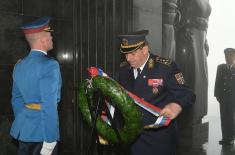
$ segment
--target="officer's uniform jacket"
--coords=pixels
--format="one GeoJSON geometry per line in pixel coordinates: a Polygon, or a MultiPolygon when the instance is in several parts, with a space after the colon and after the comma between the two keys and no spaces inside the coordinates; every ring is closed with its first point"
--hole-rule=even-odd
{"type": "MultiPolygon", "coordinates": [[[[183,108],[191,105],[194,101],[195,97],[191,90],[184,84],[184,80],[182,74],[175,63],[168,59],[157,56],[150,54],[149,58],[141,73],[141,75],[134,79],[133,69],[129,65],[127,62],[123,62],[120,68],[118,81],[124,88],[150,103],[161,108],[162,108],[170,102],[174,102],[178,104],[183,108]]],[[[158,129],[148,130],[144,130],[134,143],[132,145],[131,150],[131,154],[136,155],[141,155],[145,154],[148,155],[152,154],[163,155],[171,155],[177,141],[177,135],[175,123],[173,120],[172,123],[167,127],[163,127],[158,129]]],[[[139,107],[142,113],[142,126],[152,124],[156,121],[156,117],[139,107]]]]}
{"type": "Polygon", "coordinates": [[[227,64],[222,64],[217,67],[216,83],[215,81],[215,83],[214,96],[218,98],[219,100],[232,99],[234,100],[235,98],[235,68],[233,67],[230,69],[227,64]]]}
{"type": "Polygon", "coordinates": [[[230,68],[227,64],[220,64],[217,68],[217,72],[215,84],[214,95],[216,97],[220,104],[220,115],[221,121],[222,139],[225,140],[229,140],[233,141],[235,136],[235,88],[235,69],[234,67],[230,68]]]}
{"type": "Polygon", "coordinates": [[[14,68],[13,75],[12,101],[12,105],[15,117],[10,133],[14,138],[26,142],[43,142],[41,141],[51,142],[59,140],[59,125],[57,107],[58,103],[60,100],[61,78],[60,70],[58,62],[55,60],[46,56],[43,52],[32,50],[29,55],[16,64],[14,68]],[[33,103],[40,104],[41,108],[40,110],[30,109],[26,107],[27,104],[31,104],[33,103]]]}

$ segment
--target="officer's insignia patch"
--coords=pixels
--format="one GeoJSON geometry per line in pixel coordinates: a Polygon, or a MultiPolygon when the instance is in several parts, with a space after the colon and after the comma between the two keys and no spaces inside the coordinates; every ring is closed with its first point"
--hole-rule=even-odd
{"type": "Polygon", "coordinates": [[[148,68],[151,68],[149,69],[153,68],[155,63],[153,59],[151,57],[148,61],[148,68]]]}
{"type": "Polygon", "coordinates": [[[124,61],[120,63],[120,67],[123,67],[128,65],[128,62],[126,61],[124,61]]]}
{"type": "Polygon", "coordinates": [[[122,40],[122,44],[125,46],[129,45],[128,44],[128,40],[124,38],[122,40]]]}
{"type": "Polygon", "coordinates": [[[156,59],[157,62],[170,66],[172,62],[169,58],[165,58],[157,56],[156,59]]]}
{"type": "Polygon", "coordinates": [[[176,74],[175,73],[175,77],[178,83],[180,84],[184,84],[185,82],[185,81],[181,72],[176,74]]]}

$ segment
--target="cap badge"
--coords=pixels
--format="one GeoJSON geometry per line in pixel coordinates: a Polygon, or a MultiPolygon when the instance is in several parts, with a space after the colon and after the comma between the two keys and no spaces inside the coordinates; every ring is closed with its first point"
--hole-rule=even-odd
{"type": "Polygon", "coordinates": [[[122,44],[125,46],[129,45],[128,44],[128,40],[124,38],[122,40],[122,44]]]}

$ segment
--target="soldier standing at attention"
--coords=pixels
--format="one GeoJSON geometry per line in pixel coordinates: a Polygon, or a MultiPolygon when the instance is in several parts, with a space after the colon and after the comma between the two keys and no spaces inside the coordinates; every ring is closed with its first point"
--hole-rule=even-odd
{"type": "Polygon", "coordinates": [[[158,128],[150,128],[148,124],[154,124],[156,120],[156,117],[141,108],[140,109],[142,116],[142,126],[145,128],[136,140],[129,147],[126,154],[131,155],[175,155],[175,152],[178,139],[176,119],[184,107],[190,107],[196,98],[192,92],[185,84],[183,76],[176,63],[166,58],[154,55],[149,52],[149,46],[145,36],[148,34],[148,30],[138,31],[120,35],[119,36],[121,42],[120,49],[126,60],[121,63],[119,73],[118,81],[124,88],[146,101],[158,107],[162,108],[160,115],[170,118],[172,121],[169,126],[158,128]]]}
{"type": "Polygon", "coordinates": [[[31,49],[28,55],[16,64],[14,68],[13,75],[12,102],[12,106],[15,118],[12,125],[10,133],[12,137],[18,140],[19,144],[18,151],[18,155],[57,155],[57,142],[59,139],[59,124],[57,106],[60,100],[61,82],[61,74],[59,65],[57,61],[47,56],[47,52],[53,49],[53,45],[50,26],[49,25],[50,17],[43,17],[31,23],[23,25],[21,28],[23,30],[26,39],[31,49]]]}
{"type": "Polygon", "coordinates": [[[217,72],[214,91],[214,95],[219,103],[220,103],[220,110],[221,124],[222,136],[222,140],[219,141],[219,144],[224,145],[232,145],[234,144],[235,132],[235,49],[231,48],[226,48],[224,51],[225,56],[226,64],[220,64],[217,68],[217,72]]]}

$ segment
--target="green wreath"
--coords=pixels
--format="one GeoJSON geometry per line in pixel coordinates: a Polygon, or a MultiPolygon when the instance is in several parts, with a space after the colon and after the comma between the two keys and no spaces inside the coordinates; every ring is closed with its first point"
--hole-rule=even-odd
{"type": "MultiPolygon", "coordinates": [[[[93,98],[94,91],[100,90],[102,95],[106,96],[111,100],[111,104],[121,111],[124,121],[124,125],[119,131],[120,137],[122,143],[129,143],[133,141],[141,131],[141,115],[137,107],[134,103],[133,99],[129,97],[125,90],[115,81],[109,78],[104,77],[100,76],[96,76],[91,79],[90,82],[86,81],[82,82],[79,89],[78,106],[81,112],[83,117],[90,127],[92,124],[92,120],[89,107],[88,97],[93,98]]],[[[107,140],[109,144],[114,144],[119,142],[118,138],[113,128],[98,116],[96,123],[96,128],[99,135],[103,138],[107,140]]]]}

